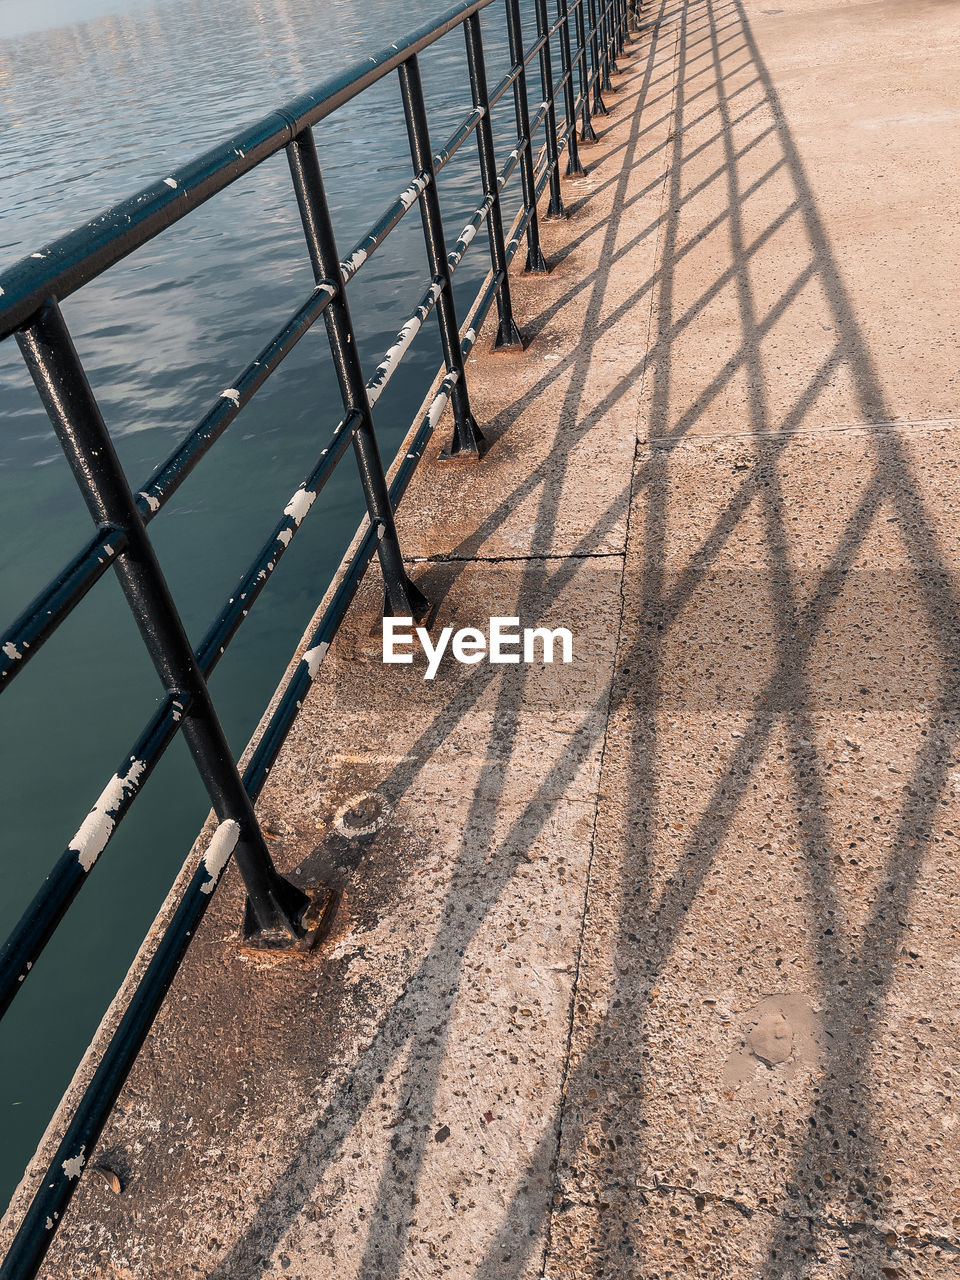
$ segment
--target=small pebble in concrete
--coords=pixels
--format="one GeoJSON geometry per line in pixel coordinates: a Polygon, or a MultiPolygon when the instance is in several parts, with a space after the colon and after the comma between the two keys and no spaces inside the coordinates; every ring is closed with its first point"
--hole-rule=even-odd
{"type": "Polygon", "coordinates": [[[123,1189],[122,1184],[119,1177],[115,1171],[102,1163],[92,1166],[91,1172],[104,1187],[116,1195],[120,1195],[123,1189]]]}

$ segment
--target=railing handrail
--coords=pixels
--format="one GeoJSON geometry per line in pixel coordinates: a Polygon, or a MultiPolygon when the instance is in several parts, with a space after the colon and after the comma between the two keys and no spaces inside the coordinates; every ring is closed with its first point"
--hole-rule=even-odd
{"type": "Polygon", "coordinates": [[[305,91],[197,157],[30,254],[0,272],[0,342],[28,320],[52,296],[60,302],[288,145],[302,129],[314,126],[416,54],[424,50],[495,0],[462,0],[437,21],[423,26],[411,35],[368,58],[358,60],[311,90],[305,91]]]}
{"type": "Polygon", "coordinates": [[[452,405],[454,428],[448,451],[478,458],[486,443],[470,409],[465,362],[494,300],[498,310],[497,347],[522,342],[512,312],[509,267],[525,236],[529,271],[547,271],[539,240],[537,203],[549,183],[551,213],[563,214],[558,161],[566,150],[569,174],[580,174],[577,138],[591,138],[590,110],[605,110],[600,95],[626,35],[629,0],[557,0],[555,22],[548,18],[547,0],[532,0],[538,37],[524,53],[520,0],[503,0],[511,66],[491,95],[486,80],[480,12],[495,0],[464,0],[443,17],[299,97],[184,167],[0,274],[0,342],[13,333],[98,531],[0,639],[0,692],[110,566],[114,567],[166,696],[0,950],[0,1017],[8,1007],[174,735],[184,733],[219,826],[135,984],[0,1269],[0,1280],[32,1280],[229,858],[237,863],[248,894],[243,934],[252,946],[311,946],[336,903],[322,885],[311,895],[278,874],[252,807],[370,562],[378,555],[386,591],[385,611],[424,619],[431,607],[406,572],[393,515],[445,407],[452,405]],[[314,278],[314,291],[213,404],[136,495],[130,487],[58,303],[62,300],[281,149],[285,148],[314,278]],[[344,407],[340,422],[196,650],[191,647],[146,529],[152,518],[305,333],[322,315],[344,407]],[[367,508],[367,521],[304,653],[275,699],[241,776],[205,682],[352,442],[367,508]],[[399,76],[412,168],[411,181],[344,259],[339,255],[312,128],[394,69],[399,76]],[[370,379],[363,372],[347,298],[347,285],[414,204],[419,204],[430,282],[370,379]],[[412,424],[388,484],[375,433],[372,408],[432,310],[438,317],[444,358],[426,414],[412,424]],[[473,106],[439,151],[433,151],[417,54],[457,27],[464,29],[473,106]],[[482,198],[452,247],[448,248],[436,177],[471,133],[477,137],[482,198]],[[462,326],[458,320],[451,278],[485,222],[491,266],[462,326]],[[492,105],[512,84],[517,132],[509,158],[498,166],[490,118],[492,105]],[[523,202],[507,235],[502,224],[501,192],[519,167],[523,202]],[[542,99],[531,119],[525,76],[534,56],[539,64],[542,99]],[[534,162],[533,134],[543,127],[545,160],[534,162]],[[551,41],[558,34],[560,77],[552,70],[551,41]],[[556,103],[562,97],[566,121],[558,128],[556,103]]]}

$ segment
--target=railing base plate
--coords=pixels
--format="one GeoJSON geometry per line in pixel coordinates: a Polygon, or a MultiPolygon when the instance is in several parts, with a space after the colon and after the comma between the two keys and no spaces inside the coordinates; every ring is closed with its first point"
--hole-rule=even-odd
{"type": "Polygon", "coordinates": [[[466,459],[476,461],[483,457],[489,447],[488,443],[471,414],[462,425],[462,430],[456,430],[450,443],[440,452],[438,460],[444,462],[459,459],[466,459]]]}
{"type": "Polygon", "coordinates": [[[518,351],[526,349],[527,341],[512,319],[508,322],[500,322],[493,348],[498,351],[518,351]]]}
{"type": "Polygon", "coordinates": [[[241,948],[259,953],[268,952],[278,955],[285,953],[298,954],[310,951],[327,935],[332,925],[339,902],[339,894],[326,884],[298,886],[306,894],[308,901],[299,919],[299,925],[303,932],[294,940],[285,932],[259,930],[248,901],[245,905],[241,929],[241,948]]]}

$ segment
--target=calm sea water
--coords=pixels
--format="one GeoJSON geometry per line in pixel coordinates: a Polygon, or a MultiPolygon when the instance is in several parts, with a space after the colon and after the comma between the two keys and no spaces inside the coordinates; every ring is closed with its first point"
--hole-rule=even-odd
{"type": "MultiPolygon", "coordinates": [[[[0,266],[6,266],[362,55],[375,51],[450,7],[443,0],[142,0],[0,0],[0,266]]],[[[308,293],[312,283],[285,160],[281,154],[64,304],[64,310],[131,482],[136,487],[308,293]]],[[[176,742],[150,782],[0,1028],[0,1202],[5,1203],[206,814],[207,802],[181,742],[176,742]]],[[[2,698],[0,931],[11,927],[158,702],[159,687],[113,578],[104,579],[2,698]]],[[[192,640],[198,641],[336,423],[337,392],[321,324],[300,344],[150,528],[192,640]]],[[[91,532],[86,513],[12,341],[0,346],[0,616],[7,625],[91,532]]],[[[359,491],[349,454],[212,680],[213,692],[235,752],[245,744],[361,515],[359,491]]],[[[410,164],[396,81],[393,76],[319,128],[318,145],[343,252],[406,182],[410,164]]],[[[421,229],[414,210],[350,288],[360,347],[369,371],[387,347],[427,281],[421,229]]],[[[377,422],[384,457],[392,456],[441,358],[434,326],[429,326],[378,407],[377,422]]],[[[422,57],[435,141],[440,142],[469,103],[462,38],[456,32],[422,57]]],[[[476,189],[475,150],[466,146],[441,182],[452,233],[467,219],[476,189]]],[[[491,84],[504,68],[499,4],[484,14],[491,84]]],[[[462,306],[485,273],[481,237],[457,277],[462,306]]]]}

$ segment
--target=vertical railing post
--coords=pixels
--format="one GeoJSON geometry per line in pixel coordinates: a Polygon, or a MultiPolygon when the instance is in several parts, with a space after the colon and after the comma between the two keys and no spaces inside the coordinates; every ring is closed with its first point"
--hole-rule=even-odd
{"type": "Polygon", "coordinates": [[[324,188],[313,132],[308,128],[299,133],[287,146],[287,156],[315,280],[327,282],[338,290],[323,313],[345,413],[355,411],[358,423],[353,442],[370,522],[378,531],[377,549],[384,581],[386,613],[424,620],[431,606],[407,574],[402,558],[352,321],[344,287],[335,237],[324,188]]]}
{"type": "Polygon", "coordinates": [[[610,60],[612,73],[619,74],[619,68],[617,64],[617,58],[619,54],[619,21],[618,14],[620,0],[608,0],[607,10],[609,26],[608,30],[610,45],[610,60]]]}
{"type": "Polygon", "coordinates": [[[498,329],[494,345],[498,348],[523,345],[523,340],[514,320],[500,204],[498,176],[490,115],[481,26],[479,14],[474,12],[465,22],[464,29],[469,70],[474,107],[484,111],[477,128],[477,137],[481,178],[485,196],[491,200],[487,221],[492,267],[497,279],[496,299],[498,311],[498,329]]]}
{"type": "Polygon", "coordinates": [[[528,99],[519,0],[505,0],[508,37],[512,67],[518,70],[514,85],[514,103],[518,137],[522,142],[520,158],[521,180],[525,213],[527,217],[527,253],[526,270],[535,273],[547,273],[548,267],[543,255],[540,240],[528,99]]]}
{"type": "Polygon", "coordinates": [[[633,0],[623,0],[624,8],[624,40],[632,43],[634,39],[633,30],[634,32],[633,13],[634,5],[633,0]]]}
{"type": "Polygon", "coordinates": [[[535,8],[538,37],[542,43],[539,52],[539,62],[545,117],[544,121],[550,192],[547,216],[559,218],[564,216],[564,210],[560,182],[554,87],[546,0],[535,0],[535,8]]]}
{"type": "Polygon", "coordinates": [[[604,75],[603,69],[604,61],[601,52],[600,38],[601,34],[597,8],[597,0],[589,0],[590,30],[591,67],[594,89],[594,93],[592,110],[594,114],[607,115],[608,109],[603,101],[601,92],[604,75]]]}
{"type": "Polygon", "coordinates": [[[440,202],[433,163],[429,132],[418,61],[415,55],[402,62],[398,69],[411,154],[415,173],[424,179],[426,184],[419,198],[428,264],[433,280],[442,287],[436,306],[447,372],[455,376],[451,396],[455,424],[453,439],[441,456],[480,456],[485,446],[484,438],[472,415],[468,397],[459,330],[448,263],[440,202]]]}
{"type": "Polygon", "coordinates": [[[566,173],[569,178],[587,176],[579,157],[577,130],[576,96],[573,78],[574,71],[570,38],[570,20],[568,0],[556,0],[558,18],[561,22],[559,33],[560,37],[561,67],[564,84],[564,99],[567,130],[567,141],[568,159],[566,173]]]}
{"type": "Polygon", "coordinates": [[[146,647],[166,691],[184,700],[183,733],[219,822],[236,824],[233,854],[248,892],[245,940],[252,945],[279,947],[300,944],[310,932],[303,922],[311,899],[276,871],[197,662],[95,398],[57,303],[52,298],[16,339],[91,515],[99,526],[113,525],[125,531],[128,544],[115,563],[115,570],[146,647]]]}
{"type": "Polygon", "coordinates": [[[614,92],[611,77],[611,71],[616,69],[613,62],[613,52],[610,21],[610,0],[599,0],[601,7],[601,38],[602,60],[602,74],[601,81],[603,91],[614,92]]]}
{"type": "Polygon", "coordinates": [[[626,8],[627,0],[616,0],[616,6],[617,24],[616,28],[617,36],[617,53],[622,55],[627,37],[626,18],[626,8]]]}
{"type": "Polygon", "coordinates": [[[579,73],[581,106],[581,141],[588,143],[597,142],[597,135],[592,125],[590,105],[589,76],[587,61],[587,45],[586,26],[584,16],[584,6],[587,0],[575,0],[575,14],[578,50],[576,61],[579,73]]]}

